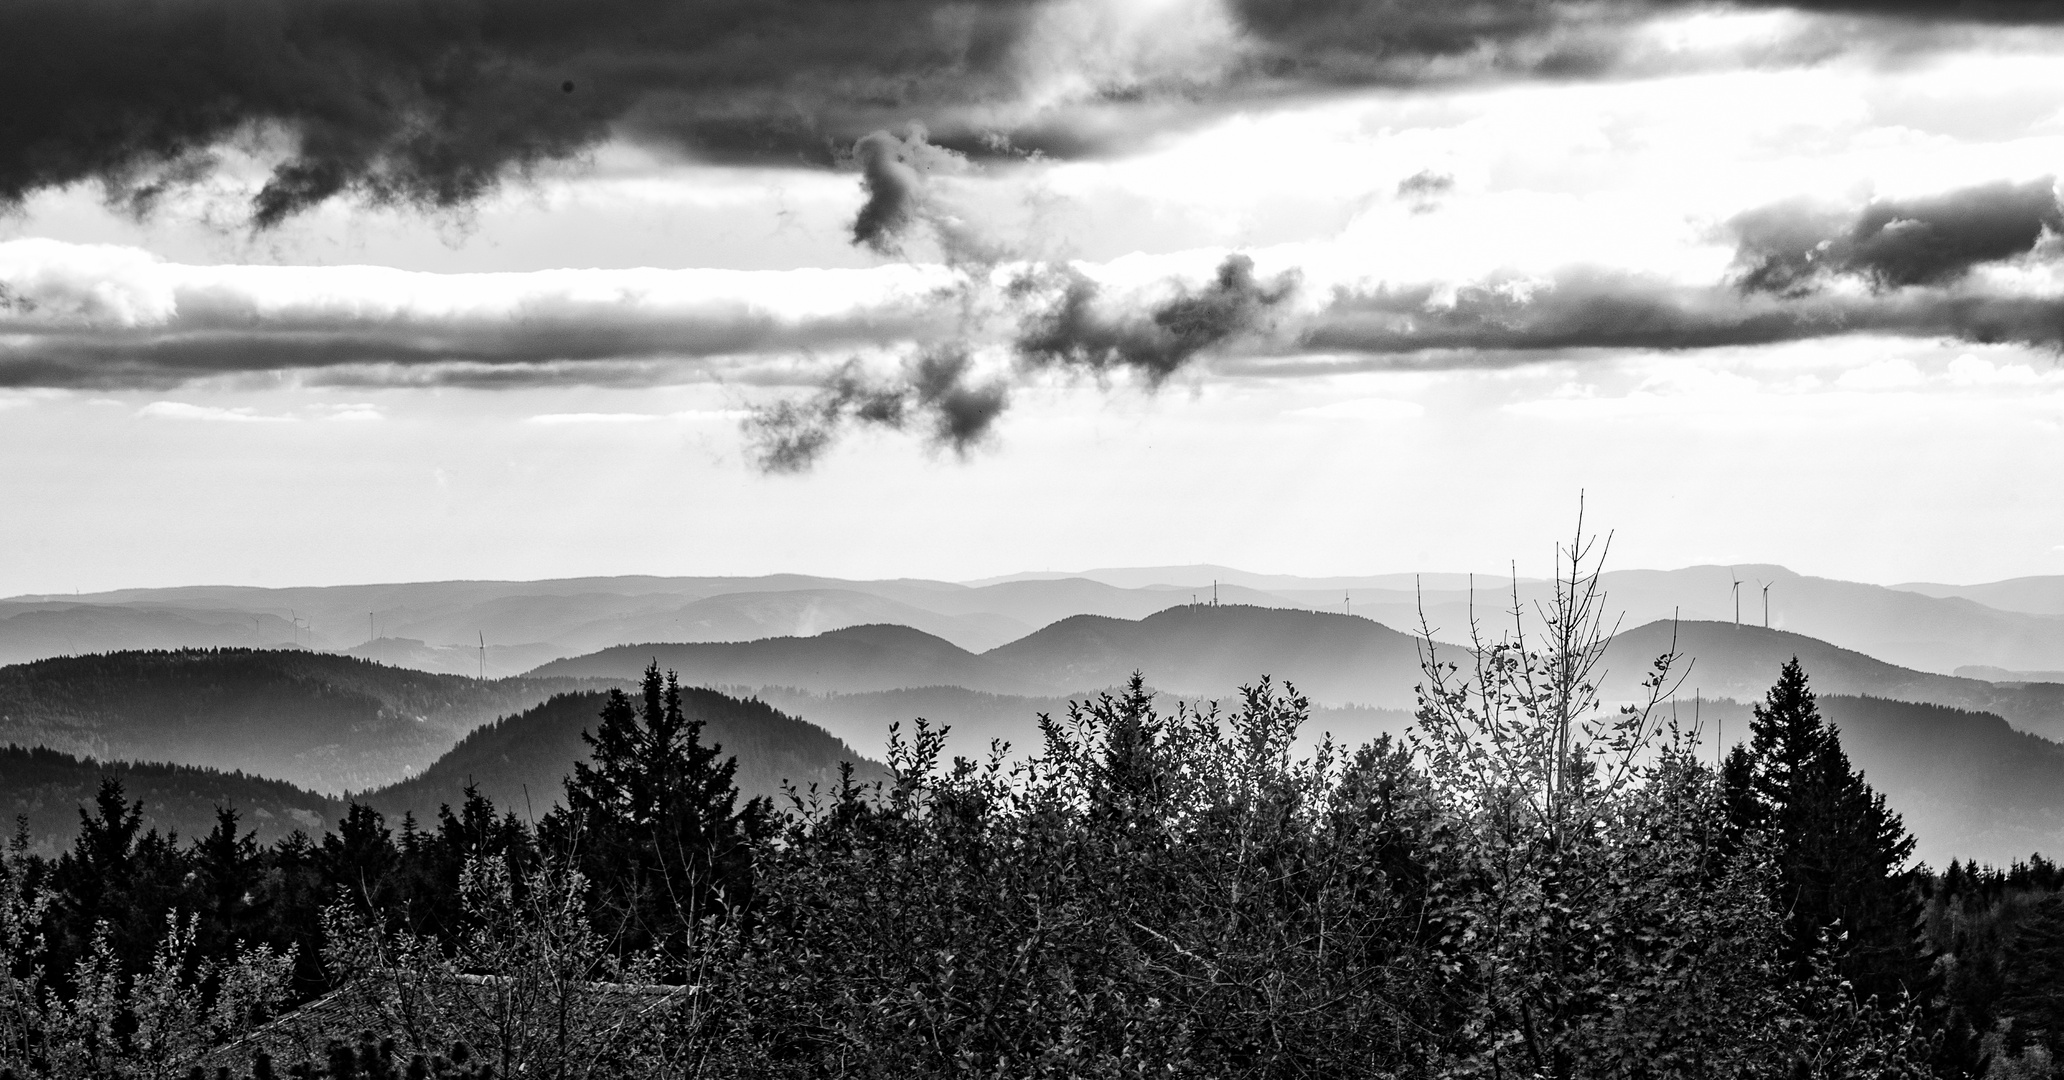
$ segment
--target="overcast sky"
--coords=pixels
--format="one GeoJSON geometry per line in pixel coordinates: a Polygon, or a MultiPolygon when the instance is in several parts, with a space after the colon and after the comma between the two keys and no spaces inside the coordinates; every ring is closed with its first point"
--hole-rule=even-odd
{"type": "Polygon", "coordinates": [[[1765,561],[1847,579],[1971,581],[2064,572],[2064,274],[2064,5],[1919,4],[1407,3],[1402,0],[794,0],[790,3],[492,0],[442,21],[381,0],[195,0],[136,19],[130,0],[21,0],[0,19],[0,351],[0,594],[187,583],[284,584],[611,573],[975,577],[1025,570],[1212,561],[1285,574],[1544,568],[1584,489],[1622,567],[1765,561]]]}

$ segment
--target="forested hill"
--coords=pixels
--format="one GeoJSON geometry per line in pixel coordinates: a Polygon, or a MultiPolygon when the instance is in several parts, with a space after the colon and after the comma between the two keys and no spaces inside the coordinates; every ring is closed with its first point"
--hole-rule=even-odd
{"type": "MultiPolygon", "coordinates": [[[[412,810],[419,820],[432,820],[441,804],[459,805],[465,785],[473,783],[498,806],[520,814],[543,815],[562,794],[562,778],[589,755],[580,733],[597,728],[605,694],[599,690],[558,695],[533,708],[476,729],[418,776],[358,797],[394,820],[412,810]]],[[[878,778],[882,768],[821,728],[791,716],[757,700],[741,700],[712,690],[683,687],[683,709],[705,723],[702,742],[719,744],[724,754],[738,758],[736,781],[743,797],[766,795],[779,798],[784,780],[802,788],[836,782],[840,762],[852,761],[861,779],[878,778]]]]}
{"type": "Polygon", "coordinates": [[[282,781],[232,772],[161,763],[103,762],[42,748],[0,747],[0,815],[9,824],[25,818],[34,851],[53,856],[79,831],[80,808],[90,809],[103,778],[119,780],[129,801],[142,801],[144,827],[192,839],[203,835],[215,825],[217,807],[235,808],[245,831],[255,832],[259,843],[270,844],[298,829],[317,837],[345,812],[343,803],[282,781]]]}
{"type": "Polygon", "coordinates": [[[520,712],[556,693],[597,685],[576,679],[523,677],[487,681],[395,668],[349,657],[292,650],[188,649],[62,657],[0,668],[0,742],[43,747],[95,758],[170,762],[263,775],[332,795],[387,783],[426,766],[470,730],[498,716],[520,712]]]}

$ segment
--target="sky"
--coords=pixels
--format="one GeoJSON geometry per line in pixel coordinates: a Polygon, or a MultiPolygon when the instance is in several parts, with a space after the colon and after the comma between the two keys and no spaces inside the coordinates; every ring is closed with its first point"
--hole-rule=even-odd
{"type": "Polygon", "coordinates": [[[277,585],[628,573],[974,578],[1017,571],[1208,562],[1300,575],[1546,568],[1582,501],[1622,567],[1760,562],[1849,580],[1970,582],[2064,572],[2064,368],[2064,208],[2064,5],[1496,0],[1453,6],[1386,0],[594,0],[491,0],[442,8],[380,0],[200,0],[138,12],[134,0],[22,0],[0,11],[0,543],[0,595],[198,583],[277,585]]]}

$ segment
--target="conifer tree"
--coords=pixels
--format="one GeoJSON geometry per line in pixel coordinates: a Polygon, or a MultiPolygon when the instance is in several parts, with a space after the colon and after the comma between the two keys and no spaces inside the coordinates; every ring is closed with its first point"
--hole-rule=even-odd
{"type": "Polygon", "coordinates": [[[208,835],[197,841],[189,857],[193,867],[193,883],[198,895],[200,946],[208,954],[226,953],[232,944],[249,933],[253,895],[264,874],[263,858],[252,831],[239,834],[239,817],[234,808],[217,808],[217,823],[208,835]]]}
{"type": "Polygon", "coordinates": [[[684,713],[678,679],[671,673],[662,678],[655,662],[645,671],[640,702],[612,689],[593,732],[582,732],[592,761],[579,763],[565,782],[565,801],[539,824],[540,846],[567,859],[593,883],[596,927],[626,951],[678,945],[686,931],[706,917],[741,913],[750,903],[752,887],[750,845],[765,829],[772,809],[764,799],[738,806],[735,758],[720,758],[721,746],[702,743],[703,720],[684,713]]]}
{"type": "Polygon", "coordinates": [[[1779,870],[1777,903],[1788,919],[1788,940],[1783,954],[1797,980],[1808,976],[1813,950],[1828,936],[1840,971],[1864,998],[1917,990],[1925,968],[1915,939],[1922,903],[1906,864],[1915,844],[1900,818],[1851,766],[1835,728],[1823,720],[1803,669],[1796,658],[1786,663],[1763,703],[1756,705],[1745,769],[1731,762],[1725,773],[1735,825],[1764,834],[1779,870]]]}
{"type": "Polygon", "coordinates": [[[2036,904],[2004,953],[2004,991],[1996,1007],[1997,1015],[2013,1019],[2009,1048],[2016,1050],[2030,1042],[2041,1044],[2053,1060],[2064,1059],[2064,893],[2052,893],[2036,904]]]}

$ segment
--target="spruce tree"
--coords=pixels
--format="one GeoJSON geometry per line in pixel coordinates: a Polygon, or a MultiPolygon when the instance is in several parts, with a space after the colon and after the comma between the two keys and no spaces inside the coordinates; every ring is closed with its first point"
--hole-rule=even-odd
{"type": "Polygon", "coordinates": [[[689,929],[705,918],[743,913],[752,900],[751,842],[763,832],[771,810],[765,799],[739,806],[735,783],[736,759],[721,757],[721,746],[702,743],[703,720],[684,713],[678,680],[671,672],[662,678],[655,662],[644,673],[640,703],[619,689],[610,691],[595,731],[582,733],[592,761],[578,763],[565,782],[565,801],[539,824],[540,845],[582,871],[589,882],[597,927],[626,951],[678,946],[689,929]]]}
{"type": "Polygon", "coordinates": [[[2012,1020],[2010,1050],[2018,1050],[2032,1041],[2045,1047],[2053,1060],[2064,1059],[2064,893],[2052,893],[2035,905],[2013,937],[2011,947],[2003,951],[2004,992],[1996,1005],[1995,1015],[2012,1020]]]}
{"type": "Polygon", "coordinates": [[[1728,770],[1731,810],[1739,826],[1763,834],[1778,864],[1778,906],[1788,919],[1785,958],[1796,978],[1806,978],[1815,948],[1827,936],[1841,974],[1852,982],[1860,998],[1896,996],[1901,990],[1917,990],[1925,968],[1916,940],[1922,902],[1906,864],[1915,844],[1900,818],[1851,766],[1836,730],[1822,718],[1802,667],[1796,657],[1786,664],[1763,702],[1755,706],[1745,778],[1739,765],[1728,770]]]}
{"type": "Polygon", "coordinates": [[[217,825],[195,844],[189,856],[201,923],[200,932],[202,950],[209,955],[225,955],[236,941],[249,935],[253,895],[264,875],[263,857],[253,832],[239,832],[239,817],[234,808],[217,807],[217,825]]]}

